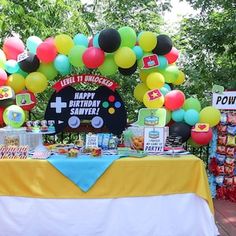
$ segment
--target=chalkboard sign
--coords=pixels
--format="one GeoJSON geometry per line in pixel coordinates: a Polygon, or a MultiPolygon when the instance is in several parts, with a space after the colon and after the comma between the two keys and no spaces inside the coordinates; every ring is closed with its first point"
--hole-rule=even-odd
{"type": "Polygon", "coordinates": [[[64,129],[68,127],[75,130],[79,127],[83,120],[89,120],[92,127],[98,129],[104,126],[112,133],[116,135],[120,135],[127,125],[127,115],[126,111],[125,106],[118,92],[113,90],[106,86],[101,86],[95,90],[77,90],[71,86],[67,86],[63,88],[54,92],[51,97],[48,103],[44,116],[45,120],[53,120],[55,123],[55,129],[56,133],[63,131],[64,129]]]}

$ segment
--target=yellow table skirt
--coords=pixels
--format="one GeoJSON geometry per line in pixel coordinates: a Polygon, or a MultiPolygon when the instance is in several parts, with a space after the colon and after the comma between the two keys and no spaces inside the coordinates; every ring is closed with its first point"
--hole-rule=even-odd
{"type": "Polygon", "coordinates": [[[92,188],[86,193],[82,191],[73,183],[62,174],[46,160],[33,160],[29,159],[23,160],[17,159],[13,160],[5,159],[0,159],[0,196],[14,196],[44,198],[109,198],[164,195],[171,194],[194,193],[201,197],[207,201],[213,214],[213,205],[208,184],[204,163],[198,158],[194,156],[176,157],[178,158],[151,156],[143,158],[123,158],[116,161],[106,171],[92,188]]]}

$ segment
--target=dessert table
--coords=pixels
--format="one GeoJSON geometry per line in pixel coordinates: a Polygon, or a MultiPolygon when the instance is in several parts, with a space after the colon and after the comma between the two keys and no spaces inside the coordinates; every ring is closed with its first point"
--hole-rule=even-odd
{"type": "MultiPolygon", "coordinates": [[[[137,236],[212,236],[219,235],[214,220],[214,210],[207,179],[204,164],[199,158],[190,155],[176,157],[150,156],[142,158],[123,158],[116,160],[87,192],[83,191],[75,184],[54,167],[48,160],[16,159],[0,159],[0,236],[43,236],[47,235],[58,236],[137,236]]],[[[68,158],[68,162],[72,160],[68,158]]]]}

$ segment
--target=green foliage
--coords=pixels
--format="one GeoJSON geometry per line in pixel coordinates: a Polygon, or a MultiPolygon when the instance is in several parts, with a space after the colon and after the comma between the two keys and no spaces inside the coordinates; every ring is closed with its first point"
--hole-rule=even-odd
{"type": "Polygon", "coordinates": [[[55,35],[58,33],[65,33],[69,35],[73,35],[82,30],[85,34],[89,32],[88,31],[87,27],[82,17],[82,6],[79,1],[69,0],[63,1],[65,0],[37,0],[33,1],[29,0],[0,0],[1,9],[0,24],[1,28],[0,37],[2,39],[14,33],[19,34],[24,42],[29,36],[35,35],[41,38],[44,38],[55,35]]]}
{"type": "MultiPolygon", "coordinates": [[[[152,31],[158,33],[163,22],[161,16],[162,13],[170,8],[170,0],[161,1],[161,2],[153,0],[142,0],[138,1],[134,0],[127,1],[123,0],[118,1],[114,0],[96,0],[91,3],[82,4],[80,1],[74,0],[0,0],[0,9],[1,13],[0,18],[0,44],[3,43],[4,38],[16,34],[18,34],[25,43],[29,36],[35,35],[43,39],[61,33],[65,33],[72,36],[80,32],[88,36],[93,35],[103,29],[112,27],[116,29],[122,26],[129,26],[134,28],[137,33],[143,30],[152,31]]],[[[130,77],[123,76],[118,73],[110,78],[118,82],[121,86],[119,91],[123,98],[126,104],[129,118],[130,121],[134,121],[137,117],[137,111],[142,105],[135,100],[133,96],[133,90],[138,81],[139,74],[137,73],[130,77]]],[[[37,95],[38,103],[37,107],[32,111],[36,119],[41,119],[45,110],[48,99],[53,91],[49,87],[45,92],[37,95]]],[[[87,70],[89,69],[78,70],[74,68],[72,73],[100,73],[96,70],[87,70]]],[[[78,85],[79,89],[84,89],[84,85],[78,85]]],[[[92,85],[87,85],[88,90],[92,85]]],[[[51,85],[56,81],[50,81],[51,85]]]]}
{"type": "Polygon", "coordinates": [[[193,1],[189,0],[190,4],[196,9],[200,8],[201,12],[198,16],[186,18],[182,22],[180,33],[180,37],[179,48],[181,48],[183,52],[184,70],[189,77],[188,81],[185,84],[184,90],[188,93],[192,94],[196,93],[201,100],[206,104],[210,102],[211,96],[210,92],[213,84],[216,84],[224,86],[226,90],[236,89],[236,81],[235,77],[236,71],[236,45],[235,41],[236,35],[236,14],[234,5],[232,1],[205,1],[199,0],[193,1]]]}

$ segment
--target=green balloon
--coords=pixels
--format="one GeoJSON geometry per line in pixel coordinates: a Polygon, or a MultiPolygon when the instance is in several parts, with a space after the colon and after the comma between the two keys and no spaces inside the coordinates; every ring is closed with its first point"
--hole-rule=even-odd
{"type": "Polygon", "coordinates": [[[170,122],[172,115],[171,111],[166,109],[166,124],[168,124],[170,122]]]}
{"type": "Polygon", "coordinates": [[[58,72],[54,66],[53,63],[41,63],[37,71],[40,72],[45,75],[48,80],[52,80],[55,79],[55,78],[58,74],[58,72]]]}
{"type": "Polygon", "coordinates": [[[113,54],[107,54],[105,59],[102,65],[99,67],[98,68],[101,74],[106,76],[115,74],[117,72],[118,68],[114,60],[113,54]]]}
{"type": "Polygon", "coordinates": [[[27,77],[28,73],[20,69],[15,73],[22,75],[24,78],[27,77]]]}
{"type": "Polygon", "coordinates": [[[198,99],[194,98],[190,98],[186,99],[184,103],[183,108],[185,111],[191,109],[193,109],[199,112],[201,111],[201,105],[198,99]]]}
{"type": "Polygon", "coordinates": [[[68,56],[69,60],[69,61],[73,66],[78,67],[84,67],[84,64],[82,58],[83,54],[87,48],[81,45],[77,45],[73,47],[70,51],[68,56]]]}
{"type": "Polygon", "coordinates": [[[16,105],[12,105],[8,107],[4,110],[3,117],[3,119],[6,125],[8,125],[14,128],[18,128],[22,126],[25,121],[25,114],[24,110],[20,107],[16,105]]]}
{"type": "Polygon", "coordinates": [[[120,47],[129,47],[131,48],[135,46],[137,38],[136,33],[131,27],[125,26],[126,27],[121,27],[118,31],[121,37],[121,43],[120,47]]]}
{"type": "Polygon", "coordinates": [[[165,82],[168,83],[172,83],[176,81],[178,77],[179,73],[179,71],[178,67],[174,65],[171,65],[169,66],[164,69],[158,69],[158,70],[165,78],[165,82]]]}

